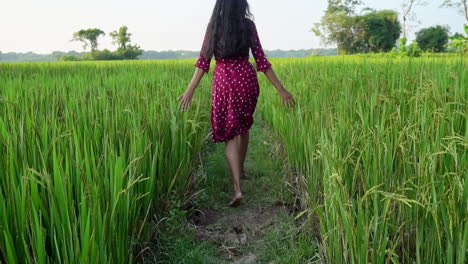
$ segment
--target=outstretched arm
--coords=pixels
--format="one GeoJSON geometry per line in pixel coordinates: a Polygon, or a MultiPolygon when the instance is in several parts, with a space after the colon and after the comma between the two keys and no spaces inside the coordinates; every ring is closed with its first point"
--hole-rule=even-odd
{"type": "Polygon", "coordinates": [[[295,105],[295,101],[292,94],[284,88],[284,87],[277,77],[275,73],[271,67],[264,72],[264,73],[268,79],[277,90],[282,100],[283,104],[289,108],[293,107],[295,105]]]}
{"type": "Polygon", "coordinates": [[[199,57],[197,61],[194,65],[196,68],[191,81],[186,91],[180,96],[177,99],[182,101],[179,104],[179,108],[185,111],[190,107],[192,98],[195,90],[204,74],[209,72],[211,58],[205,58],[204,53],[205,49],[207,48],[210,25],[208,25],[206,30],[205,35],[199,57]]]}
{"type": "Polygon", "coordinates": [[[194,91],[198,85],[200,81],[205,73],[205,72],[203,69],[196,67],[192,79],[187,89],[189,91],[194,91]]]}
{"type": "Polygon", "coordinates": [[[272,65],[266,57],[265,53],[262,46],[255,24],[256,23],[252,23],[253,43],[252,48],[252,53],[256,62],[257,70],[264,73],[269,80],[275,87],[278,91],[278,92],[281,97],[283,104],[289,108],[294,106],[295,102],[291,93],[285,89],[281,82],[278,79],[275,73],[272,68],[272,65]]]}
{"type": "Polygon", "coordinates": [[[272,68],[268,68],[264,73],[268,79],[272,84],[278,91],[279,92],[286,89],[284,87],[280,81],[277,77],[275,73],[272,68]]]}
{"type": "Polygon", "coordinates": [[[205,73],[203,69],[196,67],[191,81],[186,91],[180,96],[177,99],[182,101],[179,104],[179,108],[185,111],[190,107],[192,99],[194,92],[200,81],[205,73]]]}

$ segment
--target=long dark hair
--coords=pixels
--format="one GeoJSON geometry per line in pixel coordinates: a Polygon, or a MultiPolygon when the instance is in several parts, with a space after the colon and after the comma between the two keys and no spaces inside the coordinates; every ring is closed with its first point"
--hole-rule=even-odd
{"type": "Polygon", "coordinates": [[[207,43],[202,53],[205,59],[211,58],[216,47],[219,47],[221,59],[222,58],[234,57],[248,54],[249,48],[252,42],[252,29],[251,25],[253,17],[247,0],[217,0],[207,30],[207,43]]]}

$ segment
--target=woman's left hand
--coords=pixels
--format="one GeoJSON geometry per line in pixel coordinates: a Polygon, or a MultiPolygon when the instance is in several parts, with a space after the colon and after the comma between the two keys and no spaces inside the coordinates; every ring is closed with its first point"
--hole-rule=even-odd
{"type": "Polygon", "coordinates": [[[179,109],[182,109],[182,111],[185,111],[190,107],[193,95],[193,91],[188,89],[181,95],[176,99],[181,101],[179,104],[179,109]]]}

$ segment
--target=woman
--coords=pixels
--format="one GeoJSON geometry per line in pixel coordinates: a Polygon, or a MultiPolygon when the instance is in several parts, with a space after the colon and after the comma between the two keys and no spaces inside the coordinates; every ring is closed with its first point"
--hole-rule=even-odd
{"type": "Polygon", "coordinates": [[[244,162],[249,142],[249,130],[253,123],[253,118],[259,94],[259,85],[254,67],[249,61],[249,49],[255,58],[257,71],[263,72],[270,81],[276,88],[284,104],[288,107],[294,106],[295,102],[291,93],[285,89],[274,73],[271,63],[266,58],[259,39],[255,24],[252,20],[247,0],[217,0],[213,12],[211,19],[206,30],[205,36],[200,55],[195,65],[196,69],[188,89],[177,99],[181,101],[178,106],[185,112],[190,105],[194,92],[204,73],[208,73],[213,54],[216,60],[212,89],[210,118],[211,122],[211,135],[214,142],[225,142],[225,153],[232,175],[232,179],[234,186],[234,196],[228,205],[233,206],[239,205],[242,198],[242,193],[240,185],[240,179],[244,174],[244,162]]]}

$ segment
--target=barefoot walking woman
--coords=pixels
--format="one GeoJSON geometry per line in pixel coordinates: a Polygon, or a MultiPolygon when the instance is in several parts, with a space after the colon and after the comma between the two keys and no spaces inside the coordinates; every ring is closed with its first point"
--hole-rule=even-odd
{"type": "Polygon", "coordinates": [[[217,0],[214,9],[211,19],[207,27],[200,55],[195,65],[196,69],[188,89],[177,99],[181,100],[179,105],[184,112],[190,106],[194,92],[204,73],[208,73],[213,54],[216,60],[216,65],[214,71],[212,87],[210,121],[211,119],[211,135],[214,142],[225,142],[226,157],[231,171],[235,194],[229,205],[238,206],[242,198],[240,179],[244,174],[244,163],[249,141],[249,130],[253,123],[253,118],[259,94],[259,85],[255,69],[249,61],[249,51],[251,50],[255,60],[257,71],[263,72],[278,91],[284,104],[288,107],[294,106],[295,102],[291,93],[286,90],[276,76],[270,63],[266,58],[260,42],[255,24],[252,20],[247,0],[217,0]]]}

